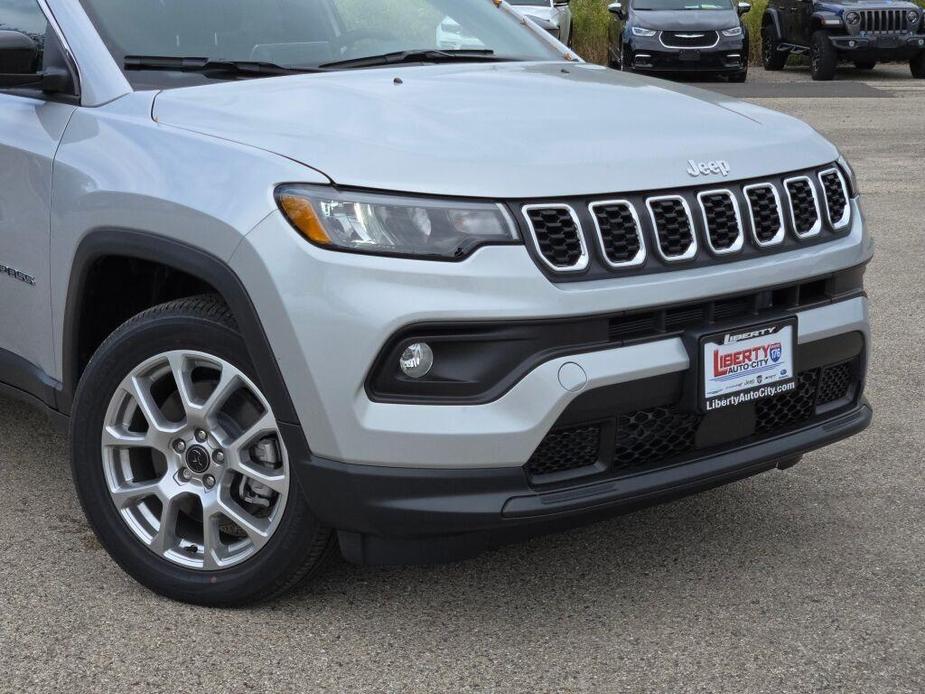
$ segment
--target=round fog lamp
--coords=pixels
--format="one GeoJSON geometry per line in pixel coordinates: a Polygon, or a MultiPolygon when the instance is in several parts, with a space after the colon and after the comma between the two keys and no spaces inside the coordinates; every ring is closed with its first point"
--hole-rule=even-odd
{"type": "Polygon", "coordinates": [[[433,365],[434,357],[431,347],[425,343],[415,343],[408,346],[404,351],[401,356],[399,364],[402,372],[408,377],[417,379],[426,376],[430,371],[433,365]]]}
{"type": "Polygon", "coordinates": [[[849,47],[852,48],[856,47],[856,41],[851,40],[850,42],[849,40],[849,47]]]}

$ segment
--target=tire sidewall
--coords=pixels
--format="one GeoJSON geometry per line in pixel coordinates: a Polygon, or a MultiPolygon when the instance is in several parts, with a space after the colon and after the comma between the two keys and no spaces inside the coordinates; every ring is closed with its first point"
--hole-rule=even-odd
{"type": "Polygon", "coordinates": [[[197,317],[167,314],[125,325],[104,343],[87,367],[76,393],[70,429],[70,445],[72,473],[79,498],[89,521],[101,543],[120,566],[135,579],[155,591],[176,599],[213,604],[229,604],[256,599],[261,591],[286,578],[296,560],[304,558],[321,526],[311,514],[293,473],[294,462],[290,460],[290,491],[282,518],[273,536],[255,555],[240,564],[223,570],[206,572],[186,569],[156,555],[131,532],[112,502],[104,475],[101,452],[101,440],[105,417],[111,398],[127,374],[148,358],[173,350],[199,351],[224,359],[246,374],[260,387],[241,336],[231,326],[197,317]]]}

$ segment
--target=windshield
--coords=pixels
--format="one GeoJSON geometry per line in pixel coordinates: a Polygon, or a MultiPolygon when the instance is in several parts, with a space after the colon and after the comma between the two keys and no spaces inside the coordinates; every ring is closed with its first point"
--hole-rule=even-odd
{"type": "MultiPolygon", "coordinates": [[[[124,68],[126,56],[190,57],[207,58],[217,61],[251,61],[298,68],[307,68],[402,51],[479,51],[498,59],[525,60],[557,60],[562,56],[494,0],[80,0],[116,61],[124,68]]],[[[136,67],[125,74],[136,87],[163,88],[205,82],[205,76],[168,70],[148,71],[136,67]]],[[[209,78],[232,79],[237,76],[226,73],[209,78]]]]}
{"type": "Polygon", "coordinates": [[[723,10],[727,11],[733,9],[733,4],[732,0],[634,0],[633,7],[635,10],[646,11],[646,10],[657,11],[670,10],[668,11],[689,10],[723,10]]]}

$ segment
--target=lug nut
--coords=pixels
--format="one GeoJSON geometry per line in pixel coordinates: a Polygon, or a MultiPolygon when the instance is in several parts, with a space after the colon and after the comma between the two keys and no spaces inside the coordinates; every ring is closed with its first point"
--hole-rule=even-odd
{"type": "Polygon", "coordinates": [[[219,464],[223,464],[225,460],[225,456],[224,452],[220,450],[216,450],[213,454],[213,459],[215,463],[219,464]]]}
{"type": "Polygon", "coordinates": [[[213,488],[216,482],[215,477],[211,475],[206,475],[203,480],[205,487],[209,489],[213,488]]]}
{"type": "Polygon", "coordinates": [[[201,443],[206,441],[208,437],[207,431],[201,429],[197,429],[195,433],[195,437],[197,441],[201,443]]]}
{"type": "Polygon", "coordinates": [[[173,449],[178,453],[183,453],[186,448],[186,443],[181,439],[177,439],[173,445],[173,449]]]}
{"type": "Polygon", "coordinates": [[[182,480],[187,481],[191,480],[191,474],[190,470],[186,468],[182,468],[179,473],[182,480]]]}

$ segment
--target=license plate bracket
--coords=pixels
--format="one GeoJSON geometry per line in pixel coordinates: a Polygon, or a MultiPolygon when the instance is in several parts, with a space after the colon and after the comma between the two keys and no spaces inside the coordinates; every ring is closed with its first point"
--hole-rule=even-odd
{"type": "Polygon", "coordinates": [[[699,341],[699,409],[705,413],[791,392],[796,388],[796,368],[797,319],[792,317],[749,326],[732,328],[721,332],[702,336],[699,341]]]}

